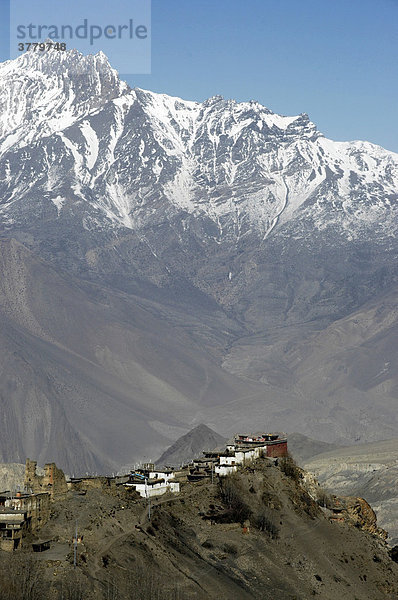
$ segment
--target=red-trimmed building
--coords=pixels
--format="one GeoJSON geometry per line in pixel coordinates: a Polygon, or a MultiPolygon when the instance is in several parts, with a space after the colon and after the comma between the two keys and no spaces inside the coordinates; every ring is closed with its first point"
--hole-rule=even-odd
{"type": "Polygon", "coordinates": [[[287,438],[285,434],[281,433],[260,433],[252,435],[240,434],[235,437],[234,442],[236,449],[241,448],[266,447],[266,456],[271,457],[281,457],[286,455],[288,451],[287,446],[287,438]]]}

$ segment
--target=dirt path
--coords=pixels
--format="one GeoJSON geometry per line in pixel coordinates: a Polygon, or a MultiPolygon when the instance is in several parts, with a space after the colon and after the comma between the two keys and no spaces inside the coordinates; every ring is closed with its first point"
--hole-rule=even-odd
{"type": "MultiPolygon", "coordinates": [[[[134,519],[129,527],[119,534],[107,537],[100,541],[98,548],[94,552],[88,562],[88,571],[93,578],[98,580],[98,574],[103,567],[102,559],[106,554],[110,552],[113,546],[124,538],[133,534],[137,533],[137,529],[146,535],[146,531],[143,529],[143,525],[150,522],[148,518],[149,509],[149,505],[146,503],[144,508],[140,515],[134,519]]],[[[155,510],[160,505],[178,501],[180,500],[179,496],[159,499],[151,498],[151,512],[155,510]]]]}

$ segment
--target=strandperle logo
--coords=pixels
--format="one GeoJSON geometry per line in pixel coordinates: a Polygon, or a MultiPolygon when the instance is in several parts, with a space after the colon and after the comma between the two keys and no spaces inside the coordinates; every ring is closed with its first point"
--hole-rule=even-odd
{"type": "MultiPolygon", "coordinates": [[[[68,0],[68,2],[57,2],[53,0],[10,0],[9,36],[10,58],[18,58],[23,52],[30,52],[42,57],[65,51],[74,50],[84,55],[94,55],[100,52],[106,55],[112,67],[124,76],[136,74],[151,74],[151,0],[68,0]]],[[[83,72],[86,67],[89,73],[90,61],[83,61],[80,66],[83,72]]],[[[60,61],[56,60],[54,64],[59,70],[60,61]]],[[[46,61],[49,66],[52,61],[46,61]]]]}
{"type": "Polygon", "coordinates": [[[131,17],[126,23],[117,25],[113,24],[108,24],[103,26],[89,23],[88,19],[84,19],[82,23],[75,27],[67,24],[63,25],[29,24],[25,25],[21,24],[17,26],[17,39],[22,40],[42,40],[49,37],[53,40],[61,40],[66,41],[76,39],[89,40],[91,46],[100,38],[105,38],[109,40],[116,39],[120,40],[125,39],[130,39],[145,40],[148,36],[148,29],[146,25],[142,24],[137,25],[131,17]]]}

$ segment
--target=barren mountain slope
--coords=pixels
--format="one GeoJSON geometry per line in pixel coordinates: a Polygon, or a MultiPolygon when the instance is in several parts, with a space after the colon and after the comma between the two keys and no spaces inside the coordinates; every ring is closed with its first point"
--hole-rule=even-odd
{"type": "Polygon", "coordinates": [[[319,331],[303,331],[303,326],[294,328],[276,327],[265,334],[243,338],[234,343],[223,364],[224,368],[238,375],[245,371],[251,374],[251,378],[266,382],[293,394],[300,401],[293,400],[291,407],[302,407],[302,413],[297,415],[296,427],[290,428],[325,441],[339,441],[346,444],[353,441],[379,439],[395,435],[397,424],[396,406],[398,395],[398,368],[397,341],[398,325],[397,288],[393,285],[388,292],[380,293],[348,316],[333,322],[319,331]]]}
{"type": "MultiPolygon", "coordinates": [[[[164,447],[167,438],[186,428],[200,408],[251,394],[260,394],[261,387],[244,382],[223,372],[200,341],[213,338],[213,320],[223,321],[226,328],[235,326],[215,308],[203,309],[201,315],[184,312],[184,326],[176,308],[146,303],[140,299],[76,280],[39,260],[17,242],[3,241],[0,245],[0,267],[1,359],[0,399],[5,427],[2,436],[2,461],[18,460],[22,462],[29,456],[40,461],[55,460],[70,473],[103,468],[114,468],[143,456],[150,450],[152,454],[164,447]],[[162,310],[175,315],[176,325],[171,325],[162,318],[162,310]],[[198,340],[184,328],[189,323],[193,330],[200,329],[198,340]]],[[[221,345],[230,334],[226,331],[219,341],[221,345]]]]}

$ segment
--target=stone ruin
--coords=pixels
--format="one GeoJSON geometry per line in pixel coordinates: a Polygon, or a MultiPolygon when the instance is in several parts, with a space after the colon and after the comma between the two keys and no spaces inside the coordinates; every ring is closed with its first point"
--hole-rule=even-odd
{"type": "Polygon", "coordinates": [[[64,472],[57,467],[55,463],[47,463],[44,467],[44,475],[38,475],[36,472],[37,462],[29,459],[26,460],[24,486],[27,491],[32,491],[32,493],[37,494],[45,492],[49,493],[52,500],[58,500],[64,498],[68,490],[64,472]]]}

